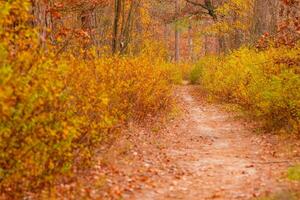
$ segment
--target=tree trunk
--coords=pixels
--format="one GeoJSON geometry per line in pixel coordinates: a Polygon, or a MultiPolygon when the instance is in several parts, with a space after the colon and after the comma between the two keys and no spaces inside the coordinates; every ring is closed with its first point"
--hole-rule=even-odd
{"type": "Polygon", "coordinates": [[[164,39],[164,43],[166,48],[168,47],[168,26],[166,22],[164,24],[164,37],[163,35],[164,39]]]}
{"type": "Polygon", "coordinates": [[[219,55],[225,54],[226,52],[226,43],[225,38],[222,34],[221,37],[220,35],[218,39],[219,45],[219,55]]]}
{"type": "Polygon", "coordinates": [[[32,13],[34,17],[33,24],[34,26],[38,28],[39,34],[39,40],[42,48],[45,48],[45,44],[47,35],[47,4],[41,1],[36,0],[32,0],[32,13]]]}
{"type": "Polygon", "coordinates": [[[276,25],[278,20],[279,0],[255,0],[254,7],[254,11],[252,31],[252,41],[256,41],[261,35],[267,32],[273,35],[276,31],[276,25]]]}
{"type": "Polygon", "coordinates": [[[121,6],[122,0],[115,0],[114,18],[113,30],[112,45],[112,52],[114,55],[117,51],[118,38],[119,22],[121,10],[121,6]]]}
{"type": "MultiPolygon", "coordinates": [[[[179,48],[180,43],[179,45],[180,40],[180,36],[178,24],[176,21],[175,30],[175,62],[179,62],[180,58],[180,46],[179,48]]],[[[178,16],[179,12],[179,0],[176,0],[175,3],[175,13],[176,17],[178,16]]]]}
{"type": "Polygon", "coordinates": [[[194,57],[193,54],[193,41],[192,30],[192,26],[193,25],[189,24],[188,31],[188,48],[189,60],[192,61],[194,57]]]}
{"type": "Polygon", "coordinates": [[[132,1],[130,7],[128,11],[127,17],[125,21],[125,10],[122,12],[124,13],[123,16],[124,18],[121,31],[120,40],[119,38],[120,44],[120,52],[123,53],[125,52],[129,44],[131,39],[131,35],[132,27],[134,16],[135,10],[137,7],[137,3],[133,0],[132,1]]]}

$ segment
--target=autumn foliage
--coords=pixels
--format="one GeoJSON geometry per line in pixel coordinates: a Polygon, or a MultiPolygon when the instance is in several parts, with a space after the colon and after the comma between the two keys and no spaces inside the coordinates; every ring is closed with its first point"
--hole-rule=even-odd
{"type": "MultiPolygon", "coordinates": [[[[22,199],[29,193],[38,193],[46,188],[50,190],[63,179],[68,180],[74,176],[74,172],[90,167],[96,149],[103,148],[112,144],[129,122],[139,123],[167,111],[173,105],[172,85],[181,83],[182,79],[190,79],[192,83],[199,83],[211,98],[235,104],[264,125],[266,129],[294,133],[300,133],[300,26],[297,8],[300,4],[298,0],[282,0],[278,15],[270,11],[265,15],[259,3],[254,7],[254,0],[181,1],[99,0],[42,0],[11,0],[0,2],[0,199],[22,199]],[[260,19],[262,15],[269,19],[260,19]],[[170,63],[173,59],[177,64],[170,63]],[[266,29],[265,24],[271,25],[266,29]]],[[[275,12],[277,4],[273,3],[271,7],[275,12]]]]}
{"type": "Polygon", "coordinates": [[[163,52],[156,51],[146,46],[144,51],[135,57],[103,56],[99,58],[93,50],[83,52],[77,51],[76,56],[72,54],[57,54],[52,47],[48,45],[47,50],[42,49],[35,29],[27,22],[31,19],[28,13],[29,5],[28,1],[12,1],[6,2],[0,1],[0,66],[0,192],[12,198],[21,198],[25,191],[32,191],[54,184],[59,176],[70,176],[73,170],[82,164],[86,167],[94,152],[94,148],[110,141],[119,133],[119,128],[129,120],[142,121],[147,117],[153,116],[169,107],[171,100],[171,88],[170,83],[174,80],[170,72],[170,67],[163,62],[163,52]]]}
{"type": "Polygon", "coordinates": [[[284,47],[278,48],[271,47],[266,50],[258,52],[254,49],[242,48],[223,58],[209,57],[199,62],[193,72],[199,71],[199,81],[210,94],[220,100],[240,105],[246,111],[258,120],[263,121],[268,129],[276,130],[281,129],[286,131],[299,133],[300,111],[299,103],[300,99],[299,52],[299,44],[292,49],[284,47]]]}
{"type": "MultiPolygon", "coordinates": [[[[242,107],[245,111],[256,119],[264,124],[267,129],[278,131],[300,133],[300,73],[299,69],[300,61],[300,45],[299,41],[300,37],[299,15],[298,10],[300,3],[297,1],[282,0],[280,5],[279,16],[276,32],[272,34],[265,32],[254,45],[247,45],[231,52],[224,56],[208,56],[200,60],[194,67],[190,75],[190,80],[194,83],[200,83],[210,96],[219,100],[236,104],[242,107]]],[[[274,13],[275,17],[278,14],[274,13]]]]}

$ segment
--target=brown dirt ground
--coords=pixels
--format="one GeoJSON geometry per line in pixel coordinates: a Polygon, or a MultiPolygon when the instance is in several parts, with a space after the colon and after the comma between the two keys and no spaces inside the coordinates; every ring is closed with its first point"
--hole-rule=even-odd
{"type": "MultiPolygon", "coordinates": [[[[291,189],[300,190],[300,183],[287,181],[285,174],[287,168],[300,160],[300,142],[293,140],[289,141],[270,134],[260,134],[254,133],[256,126],[252,123],[236,116],[236,114],[225,111],[221,105],[208,104],[194,86],[181,86],[176,91],[181,115],[171,115],[167,118],[162,118],[159,123],[153,124],[153,122],[140,126],[130,124],[120,140],[114,144],[105,156],[101,155],[96,160],[98,164],[94,169],[79,178],[76,183],[64,185],[57,189],[58,199],[108,199],[141,200],[209,200],[213,199],[222,200],[246,200],[274,193],[284,193],[291,189]],[[285,144],[291,144],[289,149],[285,144]]],[[[282,199],[292,199],[286,195],[283,195],[282,199]]]]}

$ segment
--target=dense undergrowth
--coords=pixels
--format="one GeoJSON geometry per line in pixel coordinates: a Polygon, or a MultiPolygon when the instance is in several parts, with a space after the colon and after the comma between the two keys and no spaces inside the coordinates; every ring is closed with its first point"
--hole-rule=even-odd
{"type": "Polygon", "coordinates": [[[292,47],[283,46],[277,47],[269,47],[263,50],[259,50],[254,48],[248,48],[244,47],[237,50],[224,57],[211,56],[200,60],[195,66],[191,73],[190,77],[191,81],[200,83],[210,96],[219,100],[239,105],[252,116],[262,122],[270,130],[281,130],[287,132],[300,133],[300,70],[299,66],[300,60],[300,45],[299,43],[292,47]]]}
{"type": "Polygon", "coordinates": [[[28,13],[29,5],[27,1],[9,1],[0,3],[0,136],[0,194],[6,194],[6,197],[19,198],[27,191],[34,191],[53,184],[60,175],[70,175],[75,163],[77,167],[86,166],[96,147],[114,138],[120,126],[131,119],[138,121],[144,120],[149,115],[153,116],[169,107],[171,103],[171,83],[180,79],[170,64],[165,64],[163,60],[163,53],[159,54],[154,48],[147,47],[140,55],[135,57],[105,56],[99,57],[92,53],[63,54],[57,55],[55,49],[50,46],[45,49],[41,47],[40,42],[35,30],[28,23],[30,17],[28,13]]]}

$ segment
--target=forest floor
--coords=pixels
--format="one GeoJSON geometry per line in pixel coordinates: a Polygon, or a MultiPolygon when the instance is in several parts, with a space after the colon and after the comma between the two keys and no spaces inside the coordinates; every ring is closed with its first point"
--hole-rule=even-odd
{"type": "MultiPolygon", "coordinates": [[[[300,188],[299,182],[288,181],[285,175],[288,167],[300,162],[300,141],[269,134],[259,134],[256,130],[258,126],[235,113],[225,110],[223,105],[210,104],[206,102],[196,86],[181,86],[175,91],[179,104],[179,111],[155,124],[149,123],[142,127],[131,124],[122,138],[112,146],[105,156],[101,155],[99,162],[95,169],[78,182],[82,184],[77,199],[81,196],[85,199],[116,199],[157,200],[174,200],[178,199],[189,200],[208,200],[212,199],[227,200],[241,199],[242,200],[253,199],[271,194],[278,194],[278,199],[287,200],[294,199],[290,195],[290,190],[296,190],[300,188]]],[[[63,196],[66,197],[67,193],[62,191],[63,196]]]]}

